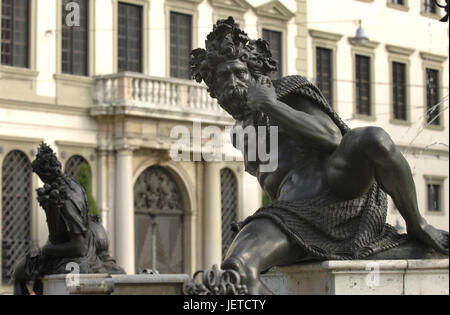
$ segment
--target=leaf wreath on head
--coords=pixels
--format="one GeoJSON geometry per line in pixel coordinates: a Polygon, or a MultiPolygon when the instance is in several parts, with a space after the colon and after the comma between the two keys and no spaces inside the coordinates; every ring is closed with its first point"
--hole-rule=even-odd
{"type": "Polygon", "coordinates": [[[206,49],[199,48],[192,51],[190,61],[192,78],[199,83],[204,81],[212,98],[217,98],[215,89],[216,67],[221,63],[229,60],[238,59],[247,64],[249,70],[254,77],[258,78],[263,75],[267,76],[271,73],[277,71],[277,63],[272,57],[268,42],[262,39],[254,40],[250,40],[247,34],[240,29],[231,16],[225,20],[220,20],[213,26],[213,30],[207,37],[205,44],[206,49]]]}
{"type": "Polygon", "coordinates": [[[55,172],[59,173],[61,169],[61,164],[58,160],[54,152],[49,145],[43,142],[42,141],[38,149],[38,152],[35,159],[31,165],[34,172],[38,173],[41,171],[49,169],[53,170],[55,172]]]}

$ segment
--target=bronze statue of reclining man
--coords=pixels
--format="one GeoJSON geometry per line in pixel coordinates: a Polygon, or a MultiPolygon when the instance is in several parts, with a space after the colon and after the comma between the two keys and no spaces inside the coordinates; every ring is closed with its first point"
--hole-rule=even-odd
{"type": "Polygon", "coordinates": [[[310,259],[363,259],[391,249],[406,246],[411,239],[437,252],[448,255],[449,247],[449,234],[430,226],[419,213],[414,182],[409,165],[388,134],[382,128],[370,127],[350,129],[331,108],[318,88],[300,76],[290,76],[271,81],[268,76],[277,69],[276,62],[272,59],[268,44],[265,40],[251,40],[241,31],[231,18],[218,21],[206,41],[206,49],[197,49],[192,52],[191,63],[193,78],[199,82],[204,81],[208,87],[211,97],[217,98],[219,103],[236,121],[235,128],[251,126],[277,126],[279,143],[277,155],[278,167],[274,172],[262,172],[262,161],[249,159],[247,149],[250,141],[257,143],[268,141],[268,132],[265,139],[239,139],[245,143],[243,152],[246,171],[257,177],[261,186],[273,201],[239,224],[240,231],[231,245],[222,264],[222,269],[232,269],[239,273],[250,294],[271,293],[259,280],[259,274],[273,266],[291,264],[310,259]],[[408,236],[398,234],[394,228],[386,223],[387,203],[386,193],[390,195],[407,224],[408,236]]]}

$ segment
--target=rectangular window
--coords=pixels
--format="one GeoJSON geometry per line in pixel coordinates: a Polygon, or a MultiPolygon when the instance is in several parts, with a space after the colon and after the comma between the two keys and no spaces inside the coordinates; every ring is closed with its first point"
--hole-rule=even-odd
{"type": "Polygon", "coordinates": [[[440,116],[439,118],[440,110],[440,106],[438,105],[439,101],[439,71],[437,70],[426,68],[426,82],[427,104],[427,123],[431,125],[440,125],[440,116]]]}
{"type": "Polygon", "coordinates": [[[170,12],[170,69],[171,77],[186,79],[190,79],[190,53],[192,49],[192,17],[193,16],[174,12],[170,12]]]}
{"type": "Polygon", "coordinates": [[[406,66],[404,63],[394,62],[392,64],[393,99],[394,113],[394,119],[399,120],[407,120],[406,97],[406,66]]]}
{"type": "Polygon", "coordinates": [[[441,185],[437,184],[427,184],[428,204],[428,211],[441,211],[441,185]]]}
{"type": "Polygon", "coordinates": [[[435,2],[433,1],[435,0],[424,0],[424,4],[423,2],[424,8],[424,12],[434,14],[438,13],[437,12],[437,7],[435,2]]]}
{"type": "Polygon", "coordinates": [[[88,74],[88,40],[89,36],[88,13],[89,0],[63,0],[62,5],[62,72],[68,74],[87,76],[88,74]],[[68,26],[66,20],[67,14],[71,12],[70,10],[66,10],[66,5],[71,2],[78,3],[80,16],[80,25],[68,26]]]}
{"type": "Polygon", "coordinates": [[[278,79],[282,77],[283,70],[282,67],[282,62],[283,62],[282,58],[283,54],[282,47],[283,46],[282,39],[282,33],[277,31],[273,31],[265,29],[263,29],[263,39],[267,40],[269,42],[270,48],[272,54],[272,58],[277,61],[278,68],[277,72],[272,74],[271,77],[273,79],[278,79]]]}
{"type": "Polygon", "coordinates": [[[356,63],[355,67],[356,73],[356,99],[357,103],[356,105],[358,114],[370,116],[371,114],[371,82],[370,78],[371,76],[370,61],[370,57],[360,55],[356,55],[355,61],[356,63]]]}
{"type": "Polygon", "coordinates": [[[125,3],[119,3],[118,10],[118,71],[121,72],[125,71],[142,72],[142,7],[125,3]]]}
{"type": "Polygon", "coordinates": [[[332,99],[333,91],[333,80],[332,61],[332,57],[333,51],[330,49],[318,47],[316,49],[316,86],[320,89],[330,105],[331,107],[333,104],[333,97],[332,99]]]}
{"type": "Polygon", "coordinates": [[[1,26],[1,64],[16,67],[29,68],[29,26],[30,4],[29,0],[2,0],[1,3],[2,7],[1,26]]]}
{"type": "Polygon", "coordinates": [[[391,0],[392,5],[393,4],[400,5],[404,5],[404,0],[391,0]]]}

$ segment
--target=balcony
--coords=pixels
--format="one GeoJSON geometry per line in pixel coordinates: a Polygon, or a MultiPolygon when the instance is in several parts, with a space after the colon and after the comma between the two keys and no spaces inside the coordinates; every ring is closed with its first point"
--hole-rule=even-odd
{"type": "Polygon", "coordinates": [[[123,72],[120,73],[95,77],[94,103],[90,110],[91,115],[95,116],[102,115],[124,115],[163,119],[192,121],[197,120],[204,122],[223,125],[233,124],[233,119],[219,106],[216,100],[210,97],[206,86],[192,81],[169,78],[151,77],[137,73],[123,72]]]}

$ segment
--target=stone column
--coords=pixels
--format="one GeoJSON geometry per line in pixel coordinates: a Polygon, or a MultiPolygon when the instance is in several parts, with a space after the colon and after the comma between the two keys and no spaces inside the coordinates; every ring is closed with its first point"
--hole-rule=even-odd
{"type": "Polygon", "coordinates": [[[107,194],[107,156],[108,152],[103,148],[98,148],[98,171],[97,188],[98,204],[100,208],[100,213],[102,220],[102,224],[107,232],[109,229],[108,217],[107,194]]]}
{"type": "Polygon", "coordinates": [[[307,20],[307,0],[297,0],[297,9],[295,18],[295,22],[297,25],[297,34],[296,39],[297,57],[296,64],[297,70],[297,74],[307,77],[308,73],[307,46],[308,31],[306,26],[307,20]]]}
{"type": "Polygon", "coordinates": [[[134,222],[134,205],[132,169],[132,162],[133,154],[131,148],[120,148],[116,154],[116,186],[115,197],[116,201],[115,218],[115,256],[119,265],[124,268],[127,274],[134,274],[135,266],[135,249],[134,245],[135,241],[134,222]]]}
{"type": "Polygon", "coordinates": [[[220,164],[212,162],[204,162],[204,169],[203,216],[203,268],[208,269],[214,264],[220,265],[222,259],[221,220],[221,199],[220,176],[220,164]]]}
{"type": "Polygon", "coordinates": [[[115,185],[116,177],[116,153],[113,147],[107,149],[106,164],[106,180],[105,184],[106,188],[106,201],[108,212],[106,224],[108,226],[107,233],[109,238],[110,244],[110,252],[111,256],[115,258],[115,246],[116,242],[115,227],[115,219],[116,207],[115,209],[116,195],[115,193],[116,189],[115,185]]]}

